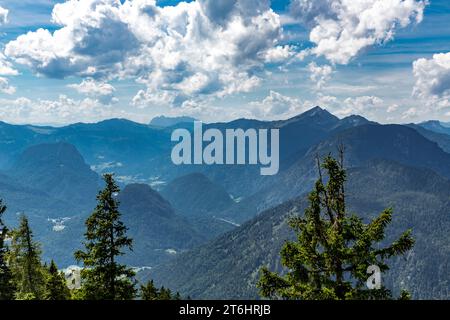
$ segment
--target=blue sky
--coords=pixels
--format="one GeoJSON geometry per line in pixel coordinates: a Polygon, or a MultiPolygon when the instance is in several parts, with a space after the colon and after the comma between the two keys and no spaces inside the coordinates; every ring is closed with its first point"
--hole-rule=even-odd
{"type": "Polygon", "coordinates": [[[71,0],[67,1],[31,0],[16,1],[0,0],[0,6],[9,12],[1,25],[0,88],[0,119],[7,122],[61,125],[78,121],[89,122],[115,117],[122,117],[145,123],[157,115],[190,115],[208,121],[222,121],[241,117],[265,119],[284,119],[318,105],[342,117],[352,114],[359,114],[383,123],[417,122],[429,119],[450,120],[450,7],[449,1],[392,0],[273,0],[197,0],[187,4],[172,0],[157,1],[147,0],[71,0]]]}

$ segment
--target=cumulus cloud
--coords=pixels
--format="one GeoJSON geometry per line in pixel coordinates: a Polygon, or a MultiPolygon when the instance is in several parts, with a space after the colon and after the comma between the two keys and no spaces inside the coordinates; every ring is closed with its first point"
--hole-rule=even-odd
{"type": "MultiPolygon", "coordinates": [[[[3,76],[14,76],[18,75],[18,73],[4,55],[4,54],[0,52],[0,92],[10,95],[16,93],[16,88],[10,85],[9,80],[3,76]]],[[[8,22],[8,18],[9,10],[8,10],[0,6],[0,26],[8,22]]]]}
{"type": "Polygon", "coordinates": [[[311,81],[315,83],[317,89],[321,89],[325,84],[325,83],[331,79],[331,74],[333,73],[333,69],[331,66],[327,65],[320,66],[315,63],[316,62],[312,62],[308,65],[308,69],[310,73],[310,77],[311,81]]]}
{"type": "Polygon", "coordinates": [[[296,20],[306,26],[311,27],[315,27],[314,23],[319,16],[326,18],[336,18],[336,15],[333,11],[333,0],[314,0],[316,1],[308,0],[292,0],[289,5],[290,13],[296,20]]]}
{"type": "Polygon", "coordinates": [[[0,77],[0,92],[11,95],[15,93],[16,92],[16,88],[10,85],[9,80],[3,77],[0,77]]]}
{"type": "Polygon", "coordinates": [[[289,45],[286,45],[282,46],[277,46],[273,48],[268,49],[264,54],[264,60],[269,63],[273,63],[282,62],[287,60],[294,56],[296,52],[294,47],[289,45]]]}
{"type": "Polygon", "coordinates": [[[71,99],[62,94],[57,100],[47,100],[41,99],[37,100],[33,100],[23,97],[15,99],[0,99],[0,118],[5,121],[12,123],[30,123],[53,124],[64,124],[82,121],[87,122],[93,122],[119,115],[113,109],[102,104],[97,100],[88,98],[80,100],[71,99]]]}
{"type": "Polygon", "coordinates": [[[113,86],[108,83],[101,81],[96,81],[92,78],[88,78],[83,80],[80,84],[72,84],[68,86],[73,89],[80,93],[92,98],[97,99],[103,103],[106,104],[117,102],[117,98],[113,97],[116,90],[113,86]]]}
{"type": "Polygon", "coordinates": [[[427,106],[432,106],[439,109],[440,108],[450,107],[450,53],[442,53],[440,54],[436,54],[430,59],[423,58],[416,60],[413,64],[413,72],[416,80],[413,93],[417,97],[423,100],[427,106]]]}
{"type": "Polygon", "coordinates": [[[418,109],[417,107],[410,107],[412,108],[408,108],[405,112],[402,113],[402,119],[414,119],[418,117],[421,113],[418,109]]]}
{"type": "Polygon", "coordinates": [[[19,74],[17,70],[15,70],[13,66],[1,52],[0,53],[0,76],[15,76],[19,74]]]}
{"type": "Polygon", "coordinates": [[[396,112],[400,107],[399,105],[394,103],[395,104],[392,104],[388,107],[387,112],[390,113],[396,112]]]}
{"type": "Polygon", "coordinates": [[[260,101],[254,101],[249,103],[250,109],[253,116],[259,119],[282,119],[297,115],[305,110],[305,104],[299,99],[283,95],[278,92],[274,91],[270,91],[269,95],[260,101]]]}
{"type": "Polygon", "coordinates": [[[56,78],[75,76],[89,77],[106,81],[115,78],[136,78],[139,83],[146,85],[147,89],[139,93],[134,100],[142,104],[153,102],[162,90],[175,97],[174,102],[201,95],[223,96],[235,93],[249,91],[259,84],[258,70],[268,61],[280,61],[289,56],[289,48],[278,45],[282,35],[280,18],[270,7],[270,1],[244,0],[201,0],[180,3],[175,6],[159,7],[154,0],[131,0],[123,2],[118,0],[69,0],[54,6],[51,20],[61,27],[54,32],[42,29],[22,35],[6,45],[5,53],[16,62],[27,66],[38,74],[56,78]]]}
{"type": "Polygon", "coordinates": [[[378,97],[374,96],[363,96],[359,97],[354,97],[348,98],[343,101],[343,105],[341,109],[337,113],[338,115],[343,116],[348,116],[354,114],[364,114],[366,115],[373,114],[375,110],[380,108],[384,106],[384,100],[378,97]]]}
{"type": "Polygon", "coordinates": [[[34,72],[51,77],[62,78],[72,75],[101,75],[107,72],[112,72],[114,68],[118,68],[121,61],[134,47],[135,40],[126,23],[120,20],[117,1],[97,1],[93,0],[83,1],[70,0],[64,3],[55,5],[52,14],[52,21],[63,27],[52,33],[47,29],[42,29],[19,36],[16,40],[6,44],[5,53],[19,63],[30,67],[34,72]]]}
{"type": "Polygon", "coordinates": [[[403,28],[413,23],[418,23],[422,21],[424,8],[428,4],[428,0],[291,0],[291,13],[294,17],[311,30],[309,37],[311,42],[315,45],[309,52],[318,56],[323,56],[334,64],[348,64],[350,60],[367,47],[389,41],[394,37],[397,28],[403,28]]]}
{"type": "Polygon", "coordinates": [[[139,108],[144,108],[154,106],[161,106],[168,107],[176,105],[181,105],[185,100],[185,98],[181,98],[177,103],[177,97],[180,97],[176,93],[167,91],[163,91],[155,92],[151,90],[139,90],[132,100],[132,105],[139,108]]]}

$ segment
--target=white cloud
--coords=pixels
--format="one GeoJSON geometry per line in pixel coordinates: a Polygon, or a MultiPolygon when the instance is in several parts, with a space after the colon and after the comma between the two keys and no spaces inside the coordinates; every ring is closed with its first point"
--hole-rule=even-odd
{"type": "Polygon", "coordinates": [[[117,78],[136,78],[138,82],[146,85],[147,89],[134,100],[140,100],[151,97],[146,103],[152,103],[154,95],[160,95],[162,90],[176,96],[173,101],[183,101],[195,96],[222,96],[251,90],[260,83],[258,72],[269,59],[280,61],[289,56],[289,49],[278,44],[282,36],[280,17],[270,9],[270,1],[244,0],[199,0],[188,3],[182,2],[175,6],[159,7],[154,0],[130,0],[123,3],[118,0],[69,0],[55,5],[52,15],[52,21],[62,27],[54,32],[42,29],[22,35],[6,45],[6,54],[18,63],[28,66],[35,72],[49,77],[62,78],[74,75],[106,80],[117,78]]]}
{"type": "Polygon", "coordinates": [[[15,93],[17,89],[9,84],[9,80],[3,77],[0,77],[0,92],[11,95],[15,93]]]}
{"type": "Polygon", "coordinates": [[[64,124],[82,121],[87,122],[94,122],[113,117],[119,114],[110,107],[103,105],[99,101],[88,98],[81,100],[77,100],[71,99],[62,94],[57,100],[32,100],[23,97],[15,99],[0,99],[0,118],[4,121],[12,123],[64,124]]]}
{"type": "Polygon", "coordinates": [[[353,97],[345,99],[343,102],[342,108],[337,112],[337,115],[342,116],[347,116],[355,114],[361,115],[362,114],[366,115],[373,114],[376,109],[384,106],[384,100],[378,97],[374,96],[362,96],[360,97],[353,97]]]}
{"type": "Polygon", "coordinates": [[[96,99],[99,99],[102,103],[107,104],[117,102],[117,98],[113,97],[116,90],[113,86],[105,82],[100,81],[96,81],[92,78],[88,78],[83,80],[80,84],[74,84],[67,86],[86,96],[96,99]]]}
{"type": "Polygon", "coordinates": [[[5,24],[8,22],[8,18],[9,10],[6,9],[2,7],[0,7],[0,25],[5,24]]]}
{"type": "Polygon", "coordinates": [[[0,76],[16,76],[19,74],[17,70],[15,70],[11,63],[8,61],[7,60],[5,56],[0,52],[0,76]]]}
{"type": "Polygon", "coordinates": [[[306,60],[304,59],[307,58],[311,53],[311,49],[303,49],[305,50],[301,50],[297,55],[296,53],[296,58],[300,61],[306,60]]]}
{"type": "Polygon", "coordinates": [[[317,89],[321,89],[325,84],[325,83],[331,79],[331,74],[333,73],[333,69],[332,67],[328,65],[318,66],[315,62],[311,62],[308,66],[311,81],[315,83],[317,89]]]}
{"type": "Polygon", "coordinates": [[[367,47],[386,42],[394,37],[397,28],[403,28],[415,22],[420,23],[423,18],[423,12],[428,0],[291,0],[291,14],[311,30],[310,35],[310,41],[316,45],[310,51],[317,56],[323,56],[334,64],[348,64],[350,60],[367,47]]]}
{"type": "Polygon", "coordinates": [[[438,109],[443,108],[450,107],[450,52],[448,53],[435,54],[431,59],[420,58],[413,63],[413,72],[416,80],[414,88],[413,95],[423,100],[426,106],[433,107],[438,109]]]}
{"type": "Polygon", "coordinates": [[[389,106],[387,110],[388,113],[392,113],[397,111],[400,107],[398,104],[393,104],[389,106]]]}
{"type": "Polygon", "coordinates": [[[132,100],[132,105],[142,109],[147,107],[158,106],[170,107],[171,106],[176,105],[176,100],[177,96],[175,93],[167,91],[162,91],[154,92],[150,90],[139,90],[132,100]]]}
{"type": "Polygon", "coordinates": [[[260,101],[255,101],[249,103],[251,113],[255,117],[259,119],[283,119],[291,117],[297,115],[302,112],[306,110],[305,105],[299,99],[283,95],[275,91],[270,91],[269,95],[260,101]]]}
{"type": "Polygon", "coordinates": [[[402,113],[402,119],[414,119],[418,117],[421,113],[416,107],[410,107],[412,108],[408,108],[405,112],[402,113]]]}
{"type": "Polygon", "coordinates": [[[337,97],[329,95],[323,95],[319,94],[315,102],[309,102],[309,106],[312,107],[317,106],[326,107],[331,109],[334,107],[340,107],[340,102],[337,97]]]}
{"type": "Polygon", "coordinates": [[[295,49],[293,46],[287,45],[283,45],[285,46],[277,46],[273,48],[271,48],[264,53],[264,60],[269,63],[273,63],[282,62],[287,60],[294,56],[296,54],[295,49]]]}
{"type": "MultiPolygon", "coordinates": [[[[0,52],[0,92],[10,95],[16,93],[16,88],[10,85],[8,79],[3,76],[14,76],[18,75],[18,73],[4,55],[4,54],[0,52]]],[[[0,6],[0,26],[8,22],[8,18],[9,10],[8,10],[0,6]]]]}

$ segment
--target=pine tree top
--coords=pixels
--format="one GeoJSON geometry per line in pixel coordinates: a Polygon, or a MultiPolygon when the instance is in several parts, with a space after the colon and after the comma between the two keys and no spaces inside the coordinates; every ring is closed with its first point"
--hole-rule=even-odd
{"type": "Polygon", "coordinates": [[[389,258],[404,254],[412,248],[414,243],[410,230],[405,231],[398,239],[389,245],[383,247],[379,244],[384,240],[386,227],[392,222],[393,210],[389,208],[385,210],[376,218],[366,224],[358,215],[347,213],[345,192],[346,172],[344,168],[343,152],[339,161],[328,155],[321,163],[318,158],[318,169],[319,177],[312,192],[308,195],[309,205],[302,216],[298,215],[289,218],[289,224],[297,235],[297,241],[286,242],[280,253],[282,265],[288,269],[287,274],[283,276],[273,273],[264,268],[258,285],[263,297],[276,297],[292,299],[388,299],[392,297],[391,292],[382,286],[376,289],[370,289],[366,287],[366,282],[369,277],[367,271],[369,266],[376,266],[382,273],[389,269],[387,262],[389,258]]]}

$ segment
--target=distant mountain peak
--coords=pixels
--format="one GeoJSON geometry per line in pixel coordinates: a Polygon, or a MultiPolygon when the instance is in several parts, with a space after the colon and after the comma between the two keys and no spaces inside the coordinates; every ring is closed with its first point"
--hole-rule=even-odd
{"type": "Polygon", "coordinates": [[[75,146],[66,142],[57,142],[55,143],[47,143],[35,145],[28,148],[20,155],[10,171],[10,175],[17,179],[24,185],[40,190],[44,191],[58,199],[78,201],[93,201],[98,190],[99,182],[99,178],[97,174],[91,170],[75,146]]]}
{"type": "Polygon", "coordinates": [[[348,116],[342,119],[343,120],[351,120],[353,121],[360,120],[368,122],[370,121],[362,116],[353,114],[353,115],[348,116]]]}
{"type": "Polygon", "coordinates": [[[429,120],[422,123],[423,124],[428,124],[426,123],[431,124],[437,124],[441,125],[441,122],[438,120],[429,120]]]}
{"type": "Polygon", "coordinates": [[[292,123],[300,121],[308,121],[308,122],[312,121],[320,125],[332,126],[339,122],[339,118],[338,118],[328,111],[318,106],[317,106],[305,112],[285,121],[280,121],[281,125],[285,126],[292,123]]]}
{"type": "Polygon", "coordinates": [[[154,118],[153,118],[150,123],[151,126],[162,127],[169,127],[174,126],[178,124],[185,123],[191,123],[195,121],[197,121],[197,119],[190,117],[186,116],[174,117],[159,116],[154,118]]]}
{"type": "Polygon", "coordinates": [[[107,119],[99,122],[97,122],[101,124],[102,123],[136,123],[132,121],[131,120],[123,118],[110,118],[112,119],[107,119]]]}
{"type": "Polygon", "coordinates": [[[138,123],[124,118],[112,118],[93,123],[86,123],[80,122],[76,123],[60,128],[59,132],[63,131],[72,130],[92,130],[96,131],[101,130],[125,130],[134,129],[138,127],[146,128],[145,124],[138,123]]]}
{"type": "Polygon", "coordinates": [[[146,184],[142,184],[134,183],[126,186],[120,194],[119,199],[121,206],[126,210],[130,210],[134,212],[139,212],[143,214],[153,214],[165,217],[169,217],[174,215],[174,211],[169,202],[162,197],[159,193],[146,184]]]}
{"type": "Polygon", "coordinates": [[[429,120],[418,124],[421,126],[424,127],[444,128],[446,127],[438,120],[429,120]]]}
{"type": "Polygon", "coordinates": [[[153,200],[156,198],[160,201],[164,201],[164,200],[161,195],[147,184],[134,183],[128,185],[123,189],[122,194],[122,195],[126,195],[128,193],[132,194],[131,193],[145,201],[153,200]]]}
{"type": "Polygon", "coordinates": [[[358,115],[350,115],[340,120],[340,121],[337,127],[341,128],[341,129],[358,126],[368,124],[375,124],[375,122],[373,122],[367,119],[362,116],[358,115]]]}
{"type": "Polygon", "coordinates": [[[450,128],[447,124],[437,120],[431,120],[429,121],[423,122],[418,124],[419,126],[428,130],[433,131],[437,133],[441,133],[445,134],[450,135],[450,128]]]}
{"type": "Polygon", "coordinates": [[[78,169],[81,166],[86,166],[85,161],[74,145],[61,141],[61,142],[51,143],[46,143],[33,146],[26,149],[19,158],[18,162],[15,166],[25,166],[29,163],[35,164],[39,162],[43,164],[52,165],[64,165],[71,166],[78,169]]]}
{"type": "Polygon", "coordinates": [[[306,118],[308,117],[312,118],[333,119],[339,119],[331,113],[325,109],[318,106],[315,107],[303,113],[296,117],[306,118]]]}
{"type": "Polygon", "coordinates": [[[305,112],[304,115],[313,116],[317,116],[315,115],[321,114],[325,112],[325,113],[329,113],[329,112],[319,106],[317,106],[305,112]]]}

